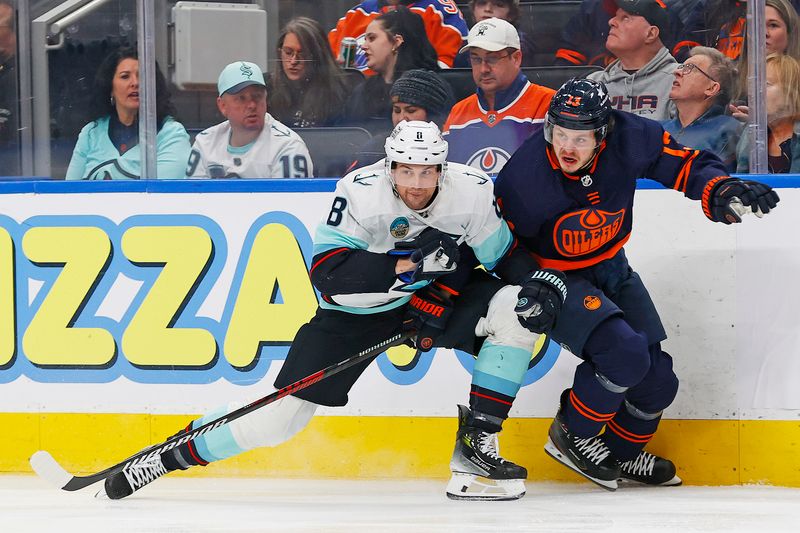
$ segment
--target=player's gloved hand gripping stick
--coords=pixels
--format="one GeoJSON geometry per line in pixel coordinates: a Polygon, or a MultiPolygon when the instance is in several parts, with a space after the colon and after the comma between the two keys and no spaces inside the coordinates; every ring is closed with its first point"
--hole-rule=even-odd
{"type": "Polygon", "coordinates": [[[436,338],[443,333],[454,308],[453,303],[447,294],[431,285],[413,293],[406,310],[403,322],[403,331],[417,331],[416,340],[412,339],[414,347],[423,352],[431,350],[435,343],[436,338]]]}
{"type": "Polygon", "coordinates": [[[751,212],[760,218],[774,208],[780,200],[776,192],[768,185],[755,181],[736,178],[728,178],[718,182],[711,191],[710,206],[710,218],[714,221],[727,224],[740,223],[744,215],[751,212]]]}
{"type": "Polygon", "coordinates": [[[555,325],[563,304],[567,296],[566,277],[561,271],[553,269],[543,269],[530,272],[522,282],[515,311],[521,324],[530,331],[540,334],[549,332],[555,325]]]}
{"type": "Polygon", "coordinates": [[[406,283],[412,283],[417,281],[434,279],[448,273],[455,271],[460,257],[457,241],[449,235],[432,227],[427,227],[417,238],[407,241],[400,241],[395,243],[395,248],[389,251],[388,255],[407,258],[411,261],[418,264],[416,270],[400,273],[397,278],[406,283]]]}
{"type": "Polygon", "coordinates": [[[144,461],[229,423],[249,413],[312,385],[382,353],[389,348],[403,343],[408,339],[416,335],[416,331],[403,331],[338,363],[331,365],[300,380],[216,419],[185,433],[180,433],[159,444],[145,449],[119,463],[97,473],[85,476],[75,476],[69,473],[46,451],[36,451],[29,460],[34,471],[52,484],[66,491],[77,491],[103,480],[111,474],[144,461]]]}

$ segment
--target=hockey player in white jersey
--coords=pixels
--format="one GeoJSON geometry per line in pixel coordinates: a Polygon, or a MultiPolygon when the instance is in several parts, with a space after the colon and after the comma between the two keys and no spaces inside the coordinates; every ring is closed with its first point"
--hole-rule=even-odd
{"type": "Polygon", "coordinates": [[[195,139],[189,158],[186,174],[189,178],[313,178],[313,164],[306,145],[297,133],[272,117],[267,111],[267,92],[262,71],[256,64],[244,61],[237,61],[226,66],[219,76],[217,104],[220,112],[227,120],[200,132],[195,139]]]}
{"type": "MultiPolygon", "coordinates": [[[[280,389],[405,329],[416,331],[415,346],[424,352],[436,347],[456,348],[477,355],[468,407],[459,406],[459,426],[451,466],[453,476],[445,492],[453,499],[507,500],[522,497],[527,470],[500,456],[497,437],[526,372],[539,334],[552,328],[567,292],[559,271],[518,272],[513,276],[524,280],[522,285],[509,285],[475,266],[480,264],[505,276],[511,275],[517,250],[511,232],[495,205],[492,181],[483,173],[465,165],[446,163],[447,145],[434,122],[400,122],[386,142],[386,159],[348,174],[338,182],[331,208],[317,228],[310,277],[322,298],[315,316],[299,330],[274,385],[280,389]]],[[[123,498],[169,471],[203,465],[261,446],[274,446],[288,440],[307,425],[318,406],[344,406],[348,401],[348,392],[371,361],[363,362],[127,470],[118,471],[106,480],[105,493],[113,499],[123,498]]],[[[240,406],[235,403],[191,423],[188,431],[240,406]]]]}

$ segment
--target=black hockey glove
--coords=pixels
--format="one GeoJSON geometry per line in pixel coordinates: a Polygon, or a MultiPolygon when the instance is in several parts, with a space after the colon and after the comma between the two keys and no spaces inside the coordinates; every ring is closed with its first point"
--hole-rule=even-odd
{"type": "Polygon", "coordinates": [[[388,251],[391,256],[405,257],[418,264],[416,270],[399,274],[398,277],[402,282],[411,283],[422,280],[431,280],[456,270],[457,264],[460,258],[457,241],[450,236],[436,229],[429,227],[413,240],[396,242],[394,250],[388,251]]]}
{"type": "Polygon", "coordinates": [[[738,223],[742,221],[741,217],[746,211],[742,207],[747,208],[758,216],[762,216],[774,209],[779,201],[777,193],[769,186],[760,182],[735,178],[730,178],[721,181],[713,188],[709,202],[710,219],[716,222],[721,222],[727,224],[738,223]]]}
{"type": "Polygon", "coordinates": [[[406,309],[406,313],[403,320],[403,331],[416,330],[417,334],[413,347],[426,353],[433,347],[437,337],[442,334],[453,311],[453,304],[449,298],[435,288],[428,286],[414,293],[406,309]]]}
{"type": "Polygon", "coordinates": [[[530,331],[540,334],[549,332],[555,326],[557,319],[567,295],[565,275],[560,271],[552,269],[545,269],[535,271],[527,275],[522,284],[515,311],[521,324],[530,331]]]}

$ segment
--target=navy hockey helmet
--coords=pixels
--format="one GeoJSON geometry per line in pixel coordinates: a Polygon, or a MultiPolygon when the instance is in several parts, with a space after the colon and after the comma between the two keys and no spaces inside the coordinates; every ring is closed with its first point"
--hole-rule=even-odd
{"type": "Polygon", "coordinates": [[[604,139],[608,131],[611,114],[611,107],[606,87],[600,82],[583,78],[572,78],[562,85],[553,97],[546,116],[544,131],[547,142],[552,144],[552,136],[553,126],[557,125],[570,130],[594,130],[596,139],[598,144],[604,139]]]}

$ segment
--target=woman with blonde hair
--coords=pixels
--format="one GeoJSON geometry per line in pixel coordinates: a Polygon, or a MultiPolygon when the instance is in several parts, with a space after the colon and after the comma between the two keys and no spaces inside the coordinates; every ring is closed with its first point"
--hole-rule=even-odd
{"type": "MultiPolygon", "coordinates": [[[[767,113],[768,135],[768,167],[770,173],[789,173],[793,166],[792,161],[800,157],[800,146],[798,146],[798,135],[794,132],[800,130],[800,63],[792,57],[786,54],[773,53],[766,57],[766,92],[765,96],[767,113]]],[[[739,144],[737,172],[749,172],[749,136],[743,135],[739,144]]]]}
{"type": "MultiPolygon", "coordinates": [[[[774,54],[786,54],[800,61],[800,19],[796,10],[790,0],[765,0],[765,10],[764,14],[766,35],[765,48],[765,55],[774,54]]],[[[747,81],[749,71],[747,47],[747,40],[744,39],[740,54],[736,64],[739,75],[736,99],[745,106],[748,92],[747,81]]],[[[740,120],[746,119],[746,112],[741,112],[737,109],[732,109],[733,115],[740,120]]]]}

